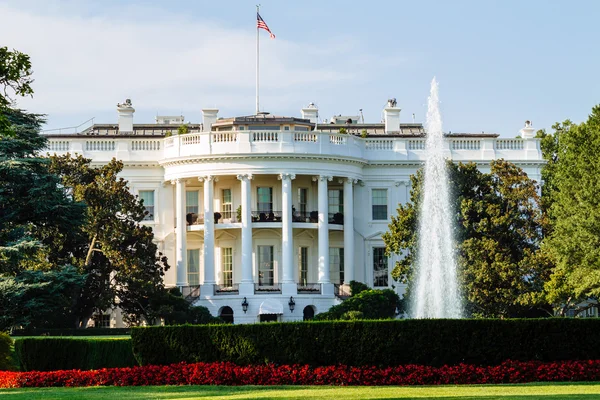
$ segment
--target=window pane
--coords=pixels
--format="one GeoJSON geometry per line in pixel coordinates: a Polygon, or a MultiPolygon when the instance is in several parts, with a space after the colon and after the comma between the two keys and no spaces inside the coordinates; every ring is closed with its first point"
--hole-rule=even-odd
{"type": "Polygon", "coordinates": [[[337,189],[329,189],[328,192],[328,205],[329,213],[343,213],[343,190],[337,189]]]}
{"type": "Polygon", "coordinates": [[[222,248],[222,261],[223,281],[223,285],[230,287],[233,285],[233,265],[232,248],[222,248]]]}
{"type": "Polygon", "coordinates": [[[302,217],[306,217],[308,196],[308,190],[305,188],[299,188],[298,191],[298,198],[299,210],[297,211],[300,211],[302,217]]]}
{"type": "Polygon", "coordinates": [[[199,205],[199,196],[198,191],[186,191],[186,214],[191,213],[197,214],[198,213],[199,205]]]}
{"type": "Polygon", "coordinates": [[[190,286],[199,285],[199,249],[194,249],[192,250],[187,250],[187,263],[188,283],[190,286]]]}
{"type": "Polygon", "coordinates": [[[387,220],[387,189],[372,189],[372,216],[373,220],[387,220]]]}
{"type": "Polygon", "coordinates": [[[373,277],[374,287],[388,287],[388,259],[385,253],[385,247],[373,247],[373,277]]]}
{"type": "Polygon", "coordinates": [[[329,248],[330,270],[330,278],[333,284],[343,284],[344,278],[344,248],[329,248]]]}
{"type": "Polygon", "coordinates": [[[274,283],[273,246],[258,246],[258,258],[259,286],[272,286],[274,283]]]}
{"type": "Polygon", "coordinates": [[[228,219],[232,218],[232,198],[231,189],[223,189],[222,192],[222,208],[221,212],[222,214],[222,218],[228,219]]]}
{"type": "Polygon", "coordinates": [[[144,217],[144,221],[154,221],[154,190],[145,190],[143,191],[139,191],[139,196],[143,203],[148,214],[144,217]]]}
{"type": "Polygon", "coordinates": [[[257,187],[257,204],[259,212],[264,212],[269,213],[273,211],[272,204],[272,187],[257,187]]]}
{"type": "Polygon", "coordinates": [[[299,247],[299,263],[298,261],[299,268],[299,285],[306,285],[308,282],[307,276],[308,274],[308,247],[299,247]]]}

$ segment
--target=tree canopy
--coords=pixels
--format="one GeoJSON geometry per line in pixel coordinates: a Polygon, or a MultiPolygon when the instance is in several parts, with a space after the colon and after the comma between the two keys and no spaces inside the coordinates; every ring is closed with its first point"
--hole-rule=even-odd
{"type": "MultiPolygon", "coordinates": [[[[490,173],[482,173],[475,164],[448,163],[449,177],[455,214],[454,233],[460,282],[463,290],[468,313],[474,316],[491,317],[516,317],[539,313],[538,308],[544,306],[542,299],[543,285],[549,273],[549,263],[540,249],[545,221],[539,206],[538,186],[520,168],[503,160],[495,160],[490,163],[490,173]]],[[[398,207],[397,215],[393,216],[388,231],[383,236],[389,254],[400,254],[404,257],[396,264],[392,275],[395,279],[408,284],[407,296],[410,296],[418,237],[417,220],[420,209],[421,191],[423,176],[421,170],[412,178],[411,201],[398,207]]]]}

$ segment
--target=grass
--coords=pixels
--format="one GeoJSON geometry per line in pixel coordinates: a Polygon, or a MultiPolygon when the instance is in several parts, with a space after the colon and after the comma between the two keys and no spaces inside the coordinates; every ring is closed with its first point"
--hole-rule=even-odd
{"type": "Polygon", "coordinates": [[[507,400],[534,400],[543,399],[588,400],[600,398],[600,382],[592,383],[562,383],[544,384],[435,386],[417,387],[341,387],[319,386],[280,386],[266,387],[244,386],[240,387],[218,386],[177,386],[58,388],[24,389],[0,389],[0,396],[7,400],[45,400],[64,399],[68,400],[83,399],[97,400],[110,398],[122,400],[139,399],[181,400],[202,399],[228,400],[233,399],[293,399],[310,400],[335,398],[344,400],[365,399],[407,399],[486,400],[496,399],[507,400]]]}

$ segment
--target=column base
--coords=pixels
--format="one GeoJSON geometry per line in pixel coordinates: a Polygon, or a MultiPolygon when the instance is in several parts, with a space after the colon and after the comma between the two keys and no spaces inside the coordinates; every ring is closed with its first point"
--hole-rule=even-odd
{"type": "Polygon", "coordinates": [[[202,285],[201,284],[200,292],[200,296],[203,297],[210,297],[214,296],[214,287],[215,285],[211,283],[206,283],[202,285]]]}
{"type": "Polygon", "coordinates": [[[282,295],[287,296],[293,296],[297,295],[297,284],[295,283],[282,283],[282,295]]]}
{"type": "Polygon", "coordinates": [[[254,284],[253,282],[245,283],[243,282],[239,284],[239,295],[242,296],[249,296],[254,295],[254,284]]]}
{"type": "Polygon", "coordinates": [[[334,295],[334,284],[332,283],[322,283],[321,286],[321,294],[324,296],[329,296],[333,297],[334,295]]]}

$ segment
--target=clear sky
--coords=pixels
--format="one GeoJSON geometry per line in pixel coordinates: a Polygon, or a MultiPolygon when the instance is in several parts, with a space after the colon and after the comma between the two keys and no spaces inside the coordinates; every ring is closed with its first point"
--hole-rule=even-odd
{"type": "MultiPolygon", "coordinates": [[[[395,96],[402,111],[401,120],[423,122],[430,81],[434,75],[439,80],[445,131],[460,132],[494,132],[512,138],[529,118],[536,128],[548,128],[555,122],[569,118],[578,122],[585,119],[594,105],[600,103],[600,1],[533,0],[373,1],[261,0],[261,15],[278,38],[270,41],[267,33],[261,30],[261,109],[279,115],[300,116],[299,109],[312,101],[319,106],[321,119],[335,115],[356,115],[362,107],[366,121],[379,122],[387,99],[395,96]]],[[[221,117],[253,114],[255,105],[255,45],[256,35],[255,2],[218,0],[116,1],[0,0],[0,44],[30,54],[34,71],[34,98],[20,101],[20,107],[48,115],[47,129],[76,125],[94,116],[96,122],[116,123],[115,104],[131,97],[136,109],[134,122],[153,122],[155,115],[183,115],[192,122],[201,121],[201,107],[219,107],[221,117]]]]}

